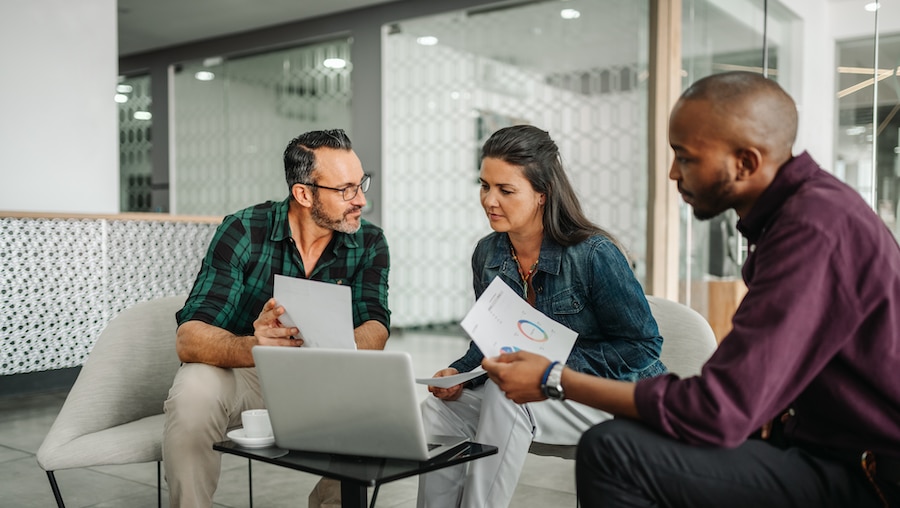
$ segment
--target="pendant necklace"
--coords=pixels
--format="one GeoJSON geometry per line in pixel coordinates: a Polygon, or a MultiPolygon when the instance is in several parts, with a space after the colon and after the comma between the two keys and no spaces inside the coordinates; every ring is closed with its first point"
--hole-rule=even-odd
{"type": "Polygon", "coordinates": [[[534,307],[534,294],[529,295],[529,287],[539,261],[539,256],[531,266],[527,272],[524,272],[522,267],[519,262],[515,249],[511,243],[510,244],[511,256],[516,263],[518,271],[524,285],[524,298],[534,307]]]}

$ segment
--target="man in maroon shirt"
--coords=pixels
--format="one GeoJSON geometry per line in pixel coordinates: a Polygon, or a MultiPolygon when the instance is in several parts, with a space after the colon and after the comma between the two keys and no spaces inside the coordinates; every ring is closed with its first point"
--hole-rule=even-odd
{"type": "Polygon", "coordinates": [[[542,356],[521,352],[483,360],[492,379],[517,403],[564,397],[614,413],[618,418],[586,431],[579,444],[576,467],[578,494],[584,506],[660,506],[713,507],[900,506],[900,246],[859,194],[817,166],[808,154],[791,155],[797,128],[796,104],[776,83],[754,73],[734,72],[705,77],[686,90],[670,114],[669,139],[676,156],[669,175],[698,218],[709,219],[732,207],[740,218],[737,228],[748,240],[750,253],[742,271],[748,290],[733,319],[733,328],[698,376],[682,379],[670,374],[633,383],[594,377],[553,366],[542,356]]]}

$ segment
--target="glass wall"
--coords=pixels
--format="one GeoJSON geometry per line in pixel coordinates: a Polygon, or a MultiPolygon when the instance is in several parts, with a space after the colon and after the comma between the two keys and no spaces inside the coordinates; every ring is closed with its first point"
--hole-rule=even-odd
{"type": "Polygon", "coordinates": [[[391,303],[398,326],[459,322],[472,303],[470,256],[477,240],[491,230],[479,205],[479,148],[489,135],[503,126],[526,123],[548,130],[560,148],[566,170],[589,217],[621,239],[642,279],[646,270],[647,149],[647,119],[648,3],[629,0],[569,0],[495,6],[400,21],[383,26],[384,126],[384,167],[383,224],[392,248],[391,303]]]}
{"type": "Polygon", "coordinates": [[[352,134],[350,118],[351,86],[350,38],[343,38],[321,43],[238,58],[213,57],[179,64],[173,68],[174,136],[174,167],[171,171],[174,184],[171,196],[173,213],[184,214],[223,215],[266,200],[282,200],[289,194],[284,177],[282,154],[289,141],[305,131],[326,128],[342,128],[352,134]]]}
{"type": "Polygon", "coordinates": [[[877,212],[896,237],[900,238],[900,159],[900,65],[900,34],[879,36],[878,65],[874,65],[876,49],[873,38],[839,42],[837,46],[837,113],[835,174],[858,191],[877,212]]]}
{"type": "Polygon", "coordinates": [[[116,89],[115,100],[118,104],[119,124],[120,211],[125,212],[150,212],[159,211],[152,201],[151,195],[152,177],[152,118],[150,112],[150,106],[152,102],[150,75],[120,77],[116,89]]]}

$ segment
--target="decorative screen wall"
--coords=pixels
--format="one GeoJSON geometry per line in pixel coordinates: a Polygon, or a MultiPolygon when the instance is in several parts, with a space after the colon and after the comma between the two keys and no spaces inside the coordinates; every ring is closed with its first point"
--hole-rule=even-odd
{"type": "Polygon", "coordinates": [[[547,2],[480,11],[458,12],[399,22],[384,27],[384,188],[382,217],[392,256],[391,283],[392,324],[400,327],[459,322],[473,302],[470,257],[476,241],[490,230],[479,201],[479,150],[484,140],[498,128],[524,122],[548,130],[559,146],[567,172],[589,217],[621,239],[643,276],[646,241],[647,164],[646,157],[646,95],[647,3],[622,0],[573,0],[565,3],[547,2]],[[563,18],[561,8],[578,11],[578,17],[563,18]]]}
{"type": "Polygon", "coordinates": [[[158,297],[188,294],[217,223],[206,223],[89,219],[46,219],[0,218],[0,345],[0,376],[81,366],[107,322],[122,310],[138,302],[158,297]]]}
{"type": "Polygon", "coordinates": [[[149,113],[152,100],[151,89],[151,80],[149,75],[121,78],[116,89],[116,101],[118,105],[119,120],[120,212],[148,212],[161,211],[158,206],[154,206],[151,199],[152,169],[151,153],[152,147],[152,118],[149,113]]]}
{"type": "Polygon", "coordinates": [[[172,170],[172,212],[180,214],[223,215],[263,201],[284,199],[288,194],[283,167],[283,151],[291,139],[306,131],[325,128],[342,128],[352,135],[350,120],[351,86],[350,40],[346,38],[312,45],[234,59],[213,58],[181,64],[174,69],[174,141],[175,166],[172,170]]]}

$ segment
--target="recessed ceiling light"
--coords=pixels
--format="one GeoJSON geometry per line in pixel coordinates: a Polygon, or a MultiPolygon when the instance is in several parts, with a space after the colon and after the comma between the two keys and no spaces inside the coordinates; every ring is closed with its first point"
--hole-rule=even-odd
{"type": "Polygon", "coordinates": [[[339,58],[328,58],[324,60],[323,65],[328,68],[333,69],[340,69],[345,68],[347,64],[346,60],[339,58]]]}
{"type": "Polygon", "coordinates": [[[416,41],[418,44],[426,46],[432,46],[438,44],[438,38],[433,36],[424,36],[416,38],[416,41]]]}
{"type": "Polygon", "coordinates": [[[208,71],[199,71],[195,73],[195,79],[202,81],[212,81],[215,77],[215,73],[208,71]]]}
{"type": "Polygon", "coordinates": [[[878,2],[870,2],[865,5],[865,10],[870,12],[874,12],[880,9],[880,3],[878,2]]]}
{"type": "Polygon", "coordinates": [[[215,57],[210,57],[203,60],[202,65],[205,67],[210,67],[217,66],[222,64],[224,60],[220,55],[215,57]]]}
{"type": "Polygon", "coordinates": [[[579,18],[581,14],[579,10],[573,9],[564,9],[559,12],[562,19],[575,19],[579,18]]]}
{"type": "Polygon", "coordinates": [[[116,91],[121,94],[130,93],[133,91],[133,87],[130,85],[124,84],[120,84],[116,86],[116,91]]]}
{"type": "Polygon", "coordinates": [[[116,94],[114,97],[115,102],[120,103],[124,103],[128,101],[128,96],[127,96],[123,94],[116,94]]]}
{"type": "Polygon", "coordinates": [[[135,120],[150,120],[152,117],[151,113],[146,111],[135,111],[133,116],[135,120]]]}

